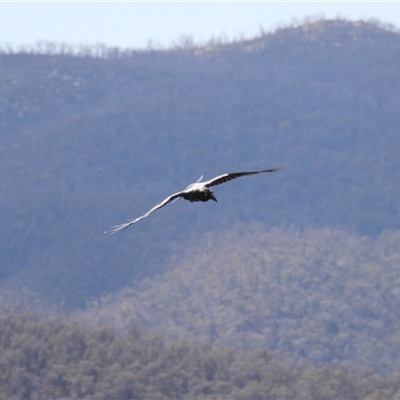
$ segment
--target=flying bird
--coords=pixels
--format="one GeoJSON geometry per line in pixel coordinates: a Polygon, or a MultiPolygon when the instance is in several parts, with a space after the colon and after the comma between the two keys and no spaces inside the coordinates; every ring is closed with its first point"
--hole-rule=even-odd
{"type": "Polygon", "coordinates": [[[258,174],[278,171],[282,167],[276,167],[276,168],[261,170],[262,171],[239,172],[227,173],[216,177],[207,181],[202,182],[203,176],[202,176],[194,183],[188,185],[186,189],[171,195],[145,213],[141,216],[137,218],[120,225],[114,226],[111,231],[106,231],[105,233],[115,234],[129,227],[135,223],[148,216],[155,211],[163,207],[172,201],[174,203],[182,198],[191,202],[206,202],[210,200],[217,202],[217,200],[213,192],[210,187],[218,185],[240,177],[258,174]]]}

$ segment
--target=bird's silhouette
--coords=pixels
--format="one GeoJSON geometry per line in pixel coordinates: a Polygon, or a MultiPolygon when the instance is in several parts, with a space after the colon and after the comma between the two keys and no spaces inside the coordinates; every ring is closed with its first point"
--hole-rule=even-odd
{"type": "Polygon", "coordinates": [[[188,185],[186,189],[171,195],[145,213],[141,216],[137,218],[120,225],[114,226],[111,231],[106,231],[105,233],[115,234],[125,229],[144,218],[145,218],[155,211],[163,207],[170,202],[175,202],[182,198],[191,202],[206,202],[210,200],[217,202],[217,200],[213,192],[210,187],[218,185],[240,177],[264,173],[279,171],[283,167],[276,167],[276,168],[261,170],[262,171],[239,172],[227,173],[216,177],[207,181],[201,182],[203,176],[200,177],[197,182],[188,185]]]}

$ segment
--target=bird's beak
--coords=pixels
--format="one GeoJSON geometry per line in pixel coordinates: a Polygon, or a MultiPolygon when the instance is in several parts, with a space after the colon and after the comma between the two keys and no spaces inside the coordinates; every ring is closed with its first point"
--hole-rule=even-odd
{"type": "Polygon", "coordinates": [[[217,200],[215,196],[213,195],[215,194],[211,194],[210,197],[213,201],[217,202],[217,200]]]}

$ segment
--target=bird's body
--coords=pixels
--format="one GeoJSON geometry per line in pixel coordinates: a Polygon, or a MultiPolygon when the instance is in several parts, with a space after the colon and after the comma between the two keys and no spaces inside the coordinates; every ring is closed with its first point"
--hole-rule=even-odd
{"type": "Polygon", "coordinates": [[[211,189],[205,185],[205,183],[199,181],[203,178],[201,177],[198,182],[190,184],[182,193],[182,198],[191,202],[196,202],[200,201],[205,202],[212,200],[217,201],[211,189]]]}
{"type": "Polygon", "coordinates": [[[259,171],[241,172],[229,173],[218,176],[210,180],[201,183],[203,176],[200,177],[197,182],[188,185],[186,189],[171,195],[151,209],[143,215],[135,219],[123,224],[115,226],[109,233],[114,234],[119,232],[127,228],[133,224],[146,217],[155,211],[163,207],[170,202],[175,202],[182,198],[191,202],[206,202],[210,200],[217,202],[217,200],[213,192],[210,187],[224,183],[242,176],[246,176],[277,171],[282,168],[278,167],[259,171]]]}

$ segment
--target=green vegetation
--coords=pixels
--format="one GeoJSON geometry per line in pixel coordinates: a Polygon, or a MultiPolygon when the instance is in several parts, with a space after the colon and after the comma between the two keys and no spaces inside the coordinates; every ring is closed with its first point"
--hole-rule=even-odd
{"type": "Polygon", "coordinates": [[[338,367],[325,367],[317,369],[305,366],[290,369],[279,362],[266,352],[247,353],[237,352],[223,347],[191,346],[182,341],[167,345],[158,335],[143,335],[135,328],[118,335],[109,328],[84,329],[75,323],[68,323],[59,319],[50,319],[43,321],[30,313],[12,314],[3,309],[0,313],[0,398],[13,400],[56,399],[127,400],[140,399],[231,400],[300,399],[308,400],[351,399],[380,400],[393,397],[398,391],[398,380],[389,381],[372,374],[360,376],[338,367]]]}

